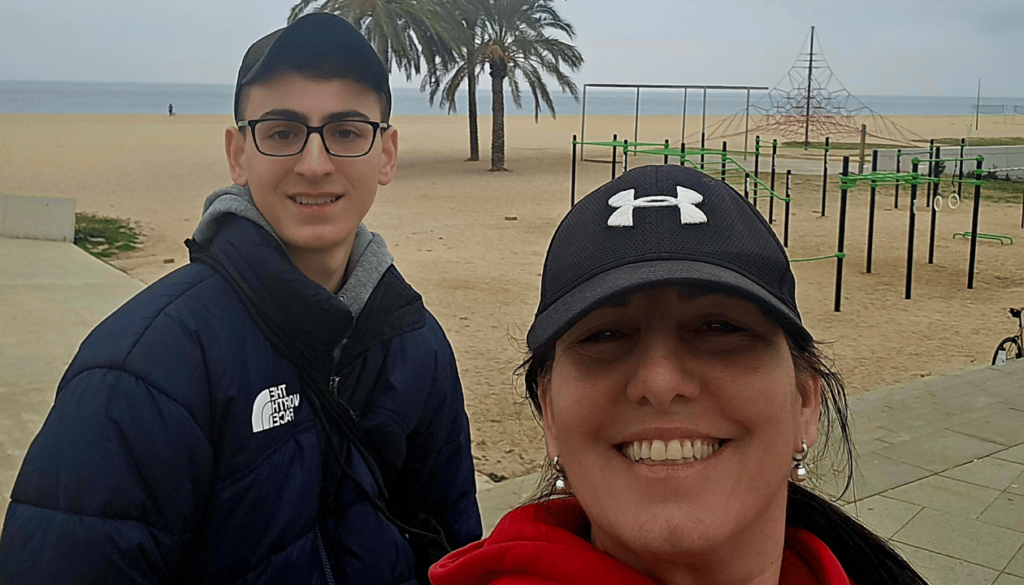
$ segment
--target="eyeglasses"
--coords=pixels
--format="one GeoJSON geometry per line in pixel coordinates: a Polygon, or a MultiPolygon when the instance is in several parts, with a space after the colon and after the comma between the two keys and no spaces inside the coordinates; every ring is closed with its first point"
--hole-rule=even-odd
{"type": "Polygon", "coordinates": [[[303,151],[311,134],[319,134],[328,154],[337,157],[363,157],[372,149],[378,130],[386,130],[392,126],[387,123],[362,120],[341,120],[314,127],[294,120],[268,118],[256,120],[237,121],[238,128],[250,127],[257,150],[262,154],[273,157],[285,157],[297,155],[303,151]]]}

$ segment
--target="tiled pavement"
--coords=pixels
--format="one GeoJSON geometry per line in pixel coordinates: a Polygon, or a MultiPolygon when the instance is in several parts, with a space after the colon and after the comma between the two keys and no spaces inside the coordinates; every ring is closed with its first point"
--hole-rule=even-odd
{"type": "MultiPolygon", "coordinates": [[[[894,544],[934,585],[1024,585],[1024,363],[1010,363],[1004,366],[979,368],[944,377],[931,377],[849,398],[858,453],[854,486],[842,500],[846,508],[894,544]]],[[[141,284],[70,245],[0,238],[0,509],[0,526],[16,473],[28,445],[48,411],[57,382],[81,340],[98,321],[141,288],[141,284]]],[[[532,493],[537,477],[527,476],[496,484],[482,483],[479,499],[487,531],[502,515],[532,493]]],[[[825,482],[817,488],[826,493],[836,493],[836,487],[825,482]]]]}

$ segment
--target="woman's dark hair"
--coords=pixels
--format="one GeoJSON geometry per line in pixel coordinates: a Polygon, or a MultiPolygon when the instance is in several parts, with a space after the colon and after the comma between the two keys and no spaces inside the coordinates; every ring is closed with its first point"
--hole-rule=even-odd
{"type": "MultiPolygon", "coordinates": [[[[790,482],[787,500],[787,524],[809,531],[821,540],[837,558],[852,582],[918,585],[926,585],[924,579],[882,538],[870,530],[833,503],[803,487],[790,482]]],[[[821,379],[822,405],[819,423],[821,440],[815,447],[815,464],[824,463],[826,459],[839,460],[827,466],[831,475],[841,483],[838,500],[852,487],[854,449],[850,430],[845,384],[821,349],[822,343],[815,341],[800,343],[800,336],[786,330],[786,336],[797,374],[821,379]]],[[[524,381],[525,395],[539,420],[543,415],[539,393],[540,381],[549,374],[555,355],[554,342],[550,342],[525,356],[514,373],[524,381]]],[[[557,497],[554,490],[555,473],[549,461],[541,472],[541,484],[532,501],[542,501],[557,497]]]]}

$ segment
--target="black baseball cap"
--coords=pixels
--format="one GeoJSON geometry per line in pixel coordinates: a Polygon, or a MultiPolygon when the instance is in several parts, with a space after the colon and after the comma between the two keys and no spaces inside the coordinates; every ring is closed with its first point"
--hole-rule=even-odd
{"type": "Polygon", "coordinates": [[[266,73],[293,70],[330,63],[337,66],[346,73],[346,78],[357,82],[384,96],[384,118],[390,114],[392,100],[387,69],[371,45],[351,23],[334,14],[319,12],[302,16],[287,26],[268,34],[251,45],[243,58],[237,77],[234,100],[234,116],[239,119],[239,97],[244,86],[259,79],[266,73]]]}
{"type": "Polygon", "coordinates": [[[730,186],[695,169],[676,165],[658,165],[634,168],[602,186],[579,201],[562,220],[549,245],[542,277],[540,303],[526,341],[533,352],[555,341],[587,314],[614,298],[657,285],[698,285],[735,294],[760,306],[801,345],[812,343],[812,335],[804,328],[795,300],[795,281],[786,253],[774,232],[755,207],[730,186]]]}

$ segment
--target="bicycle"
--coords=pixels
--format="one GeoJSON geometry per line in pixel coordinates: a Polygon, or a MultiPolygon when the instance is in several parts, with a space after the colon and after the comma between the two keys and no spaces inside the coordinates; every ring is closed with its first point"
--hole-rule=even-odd
{"type": "Polygon", "coordinates": [[[992,360],[992,365],[1002,365],[1008,359],[1021,359],[1024,355],[1024,321],[1022,321],[1022,311],[1024,307],[1019,308],[1010,308],[1009,312],[1011,316],[1017,318],[1018,322],[1018,330],[1016,335],[1003,339],[998,346],[992,360]]]}

